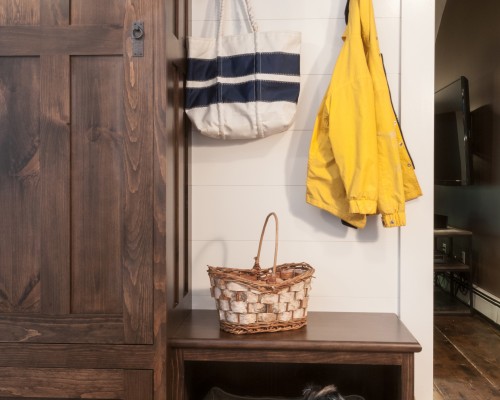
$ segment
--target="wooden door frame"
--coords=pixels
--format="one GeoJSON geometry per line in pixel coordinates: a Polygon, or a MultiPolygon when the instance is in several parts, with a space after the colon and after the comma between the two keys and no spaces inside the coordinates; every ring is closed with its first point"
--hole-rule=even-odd
{"type": "MultiPolygon", "coordinates": [[[[168,118],[168,94],[169,87],[168,74],[173,72],[170,69],[168,49],[168,29],[166,25],[168,18],[167,3],[163,0],[154,0],[155,8],[154,16],[155,20],[154,27],[155,43],[154,54],[154,102],[155,106],[154,133],[154,176],[153,180],[154,216],[154,227],[153,242],[155,290],[154,295],[154,367],[155,371],[154,382],[155,399],[176,399],[172,396],[175,388],[171,387],[173,380],[175,364],[169,361],[171,352],[168,348],[168,337],[173,334],[191,308],[190,277],[185,275],[188,291],[177,301],[172,301],[173,294],[166,292],[179,284],[177,280],[181,274],[190,274],[186,267],[175,264],[177,258],[166,253],[180,250],[174,248],[175,243],[180,243],[176,230],[180,220],[178,215],[168,215],[168,211],[179,212],[171,203],[176,204],[177,187],[172,191],[171,185],[180,172],[175,161],[178,157],[169,158],[168,155],[175,155],[174,146],[178,143],[169,136],[168,118]],[[173,278],[174,282],[170,284],[167,280],[173,278]]],[[[174,0],[174,11],[179,9],[179,2],[184,2],[185,11],[183,24],[174,21],[177,31],[180,26],[185,26],[184,32],[176,32],[182,41],[189,32],[189,0],[174,0]]],[[[189,227],[184,225],[184,231],[187,235],[189,227]]],[[[183,146],[188,146],[190,141],[186,140],[183,146]]],[[[188,256],[184,262],[190,263],[188,256]]],[[[187,130],[189,127],[179,127],[187,130]]],[[[182,250],[189,252],[188,248],[182,250]]],[[[181,63],[185,61],[185,55],[181,63]]],[[[183,179],[187,179],[186,173],[183,179]]]]}

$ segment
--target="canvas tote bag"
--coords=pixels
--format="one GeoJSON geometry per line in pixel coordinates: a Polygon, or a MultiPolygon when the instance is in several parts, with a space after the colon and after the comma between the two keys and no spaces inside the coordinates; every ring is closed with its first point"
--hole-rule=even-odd
{"type": "Polygon", "coordinates": [[[188,61],[186,91],[186,113],[197,129],[206,136],[222,139],[252,139],[261,138],[287,130],[293,122],[300,90],[300,52],[301,36],[300,32],[259,32],[252,14],[250,0],[242,0],[248,20],[251,32],[240,35],[224,36],[226,21],[224,10],[225,0],[220,0],[220,16],[217,38],[188,37],[188,61]]]}

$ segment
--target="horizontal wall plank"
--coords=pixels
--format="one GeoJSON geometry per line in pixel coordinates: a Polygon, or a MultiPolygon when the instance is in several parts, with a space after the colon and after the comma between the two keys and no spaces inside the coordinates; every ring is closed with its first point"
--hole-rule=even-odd
{"type": "MultiPolygon", "coordinates": [[[[271,31],[297,31],[302,33],[301,58],[301,74],[331,74],[343,43],[341,36],[345,29],[345,21],[333,19],[324,19],[298,19],[288,20],[280,19],[259,21],[259,28],[260,32],[271,31]]],[[[400,20],[396,18],[388,18],[386,19],[378,19],[377,29],[381,51],[384,55],[386,69],[388,73],[399,73],[400,20]]],[[[218,27],[218,21],[201,21],[193,26],[192,37],[215,37],[218,27]]],[[[241,21],[228,21],[224,34],[239,34],[248,32],[247,26],[241,21]]]]}
{"type": "Polygon", "coordinates": [[[376,242],[380,245],[386,241],[397,240],[398,229],[383,228],[379,216],[369,216],[367,226],[363,229],[357,230],[343,226],[338,218],[313,206],[306,204],[305,199],[305,186],[271,187],[255,186],[193,186],[191,195],[193,200],[192,207],[192,240],[229,240],[233,241],[248,240],[258,240],[265,217],[271,211],[275,211],[280,219],[280,238],[285,241],[290,240],[307,242],[328,241],[353,242],[365,243],[376,242]]]}
{"type": "MultiPolygon", "coordinates": [[[[278,264],[293,262],[307,262],[315,268],[315,278],[312,283],[311,304],[315,311],[324,310],[328,306],[335,306],[335,309],[345,309],[336,307],[341,304],[348,307],[350,311],[362,311],[368,300],[372,311],[393,312],[397,297],[397,265],[398,261],[397,242],[388,240],[384,242],[364,243],[362,248],[355,242],[301,242],[281,240],[279,244],[278,264]],[[387,277],[384,281],[378,282],[379,276],[387,277]],[[352,308],[348,302],[353,302],[352,308]]],[[[253,258],[257,254],[258,241],[194,241],[191,245],[193,254],[192,263],[192,282],[194,301],[198,304],[206,302],[205,308],[213,308],[213,300],[209,296],[209,281],[207,271],[207,265],[249,269],[253,266],[253,258]]],[[[261,267],[272,267],[274,244],[270,234],[264,243],[261,258],[261,267]]]]}
{"type": "MultiPolygon", "coordinates": [[[[329,312],[333,311],[350,312],[386,312],[397,313],[397,297],[360,297],[355,294],[349,297],[337,296],[316,296],[313,291],[308,304],[308,311],[314,311],[329,312]]],[[[215,309],[215,304],[214,299],[207,294],[206,290],[193,292],[193,309],[215,309]]]]}
{"type": "MultiPolygon", "coordinates": [[[[252,0],[255,17],[258,19],[283,19],[306,18],[323,18],[327,16],[331,18],[344,18],[344,12],[346,1],[320,0],[309,1],[299,0],[273,0],[271,4],[268,0],[252,0]]],[[[193,7],[191,19],[195,21],[218,18],[219,8],[214,6],[214,0],[196,0],[196,7],[193,7]]],[[[375,15],[380,18],[395,17],[399,18],[400,14],[400,0],[378,0],[374,3],[375,15]]],[[[233,10],[228,8],[228,16],[241,15],[241,5],[233,10]]],[[[231,4],[234,2],[225,2],[231,4]]]]}
{"type": "Polygon", "coordinates": [[[191,179],[191,185],[261,185],[265,186],[274,185],[305,185],[307,162],[311,133],[307,131],[288,131],[285,133],[273,135],[263,140],[247,141],[218,141],[193,132],[192,137],[192,158],[197,160],[192,166],[191,179]],[[245,180],[241,181],[244,175],[245,180]]]}

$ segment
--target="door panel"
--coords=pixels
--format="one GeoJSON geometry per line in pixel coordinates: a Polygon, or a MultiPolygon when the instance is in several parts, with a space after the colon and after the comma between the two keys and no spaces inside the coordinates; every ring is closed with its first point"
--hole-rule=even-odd
{"type": "Polygon", "coordinates": [[[68,84],[70,76],[70,63],[69,57],[62,55],[44,55],[40,57],[41,69],[41,91],[44,100],[40,102],[41,115],[40,122],[40,144],[39,151],[40,157],[41,225],[40,229],[41,243],[40,251],[41,265],[40,277],[41,285],[41,313],[48,315],[64,315],[69,314],[70,308],[70,245],[70,215],[71,203],[69,194],[71,185],[70,178],[71,171],[70,154],[71,132],[70,121],[70,88],[68,84]]]}
{"type": "Polygon", "coordinates": [[[54,343],[114,343],[149,344],[153,342],[153,116],[153,0],[74,1],[64,0],[44,0],[32,1],[0,0],[0,205],[0,342],[19,341],[54,343]],[[144,57],[132,57],[131,27],[134,20],[142,20],[145,26],[144,57]]]}
{"type": "Polygon", "coordinates": [[[125,8],[123,7],[124,0],[108,0],[104,1],[100,0],[72,0],[70,5],[71,9],[71,19],[72,25],[93,25],[102,24],[119,26],[123,25],[125,8]]]}
{"type": "Polygon", "coordinates": [[[71,58],[72,103],[71,165],[72,233],[72,267],[71,271],[72,291],[71,312],[76,313],[122,313],[122,285],[117,285],[116,281],[121,281],[122,260],[126,255],[123,247],[125,234],[124,207],[126,184],[125,180],[124,121],[124,109],[122,105],[123,81],[123,64],[122,57],[89,57],[77,56],[71,58]]]}
{"type": "Polygon", "coordinates": [[[0,312],[40,312],[40,211],[39,158],[38,149],[40,141],[39,128],[40,106],[40,57],[0,57],[0,206],[0,289],[0,312]]]}
{"type": "Polygon", "coordinates": [[[20,1],[4,0],[0,0],[0,25],[38,25],[40,20],[40,13],[39,0],[26,0],[20,1]]]}

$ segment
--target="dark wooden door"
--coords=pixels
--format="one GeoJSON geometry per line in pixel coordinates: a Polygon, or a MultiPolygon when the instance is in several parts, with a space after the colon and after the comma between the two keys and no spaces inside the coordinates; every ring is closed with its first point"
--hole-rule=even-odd
{"type": "Polygon", "coordinates": [[[170,309],[185,303],[189,287],[187,264],[186,125],[183,114],[184,40],[187,30],[187,1],[131,0],[56,0],[30,1],[0,0],[0,7],[0,307],[0,341],[127,343],[151,343],[153,334],[153,286],[155,265],[159,280],[167,263],[170,288],[168,296],[170,309]],[[143,57],[132,57],[131,26],[135,20],[143,21],[145,28],[143,57]]]}
{"type": "Polygon", "coordinates": [[[124,343],[153,343],[153,170],[152,161],[154,112],[153,61],[153,0],[1,0],[0,5],[0,248],[0,341],[124,343]],[[131,26],[137,20],[145,24],[144,57],[132,57],[131,26]]]}
{"type": "Polygon", "coordinates": [[[165,399],[167,395],[167,357],[168,315],[174,318],[190,306],[188,259],[187,136],[188,127],[183,114],[184,40],[187,33],[187,0],[0,0],[0,398],[38,398],[165,399]],[[132,27],[135,20],[144,23],[143,56],[133,57],[132,27]]]}

